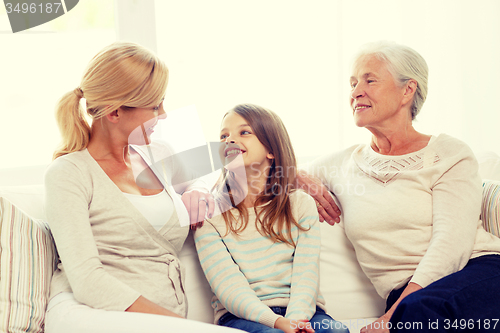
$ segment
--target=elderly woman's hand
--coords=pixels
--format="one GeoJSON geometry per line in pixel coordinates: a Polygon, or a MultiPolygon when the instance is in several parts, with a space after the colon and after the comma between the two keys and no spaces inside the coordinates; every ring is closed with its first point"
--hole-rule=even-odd
{"type": "Polygon", "coordinates": [[[422,287],[416,283],[410,282],[403,291],[398,299],[391,307],[388,311],[374,322],[364,327],[360,331],[360,333],[389,333],[391,324],[388,324],[397,307],[402,300],[407,296],[412,293],[422,289],[422,287]]]}
{"type": "Polygon", "coordinates": [[[326,221],[330,225],[340,222],[340,217],[341,212],[327,188],[322,184],[320,180],[308,174],[304,171],[299,171],[297,174],[297,186],[313,197],[315,199],[318,210],[320,222],[326,221]]]}
{"type": "Polygon", "coordinates": [[[360,333],[389,333],[390,331],[389,329],[390,325],[388,325],[391,316],[386,314],[385,314],[374,322],[362,328],[361,327],[360,333]]]}
{"type": "Polygon", "coordinates": [[[201,190],[193,189],[183,193],[181,198],[187,210],[190,217],[190,223],[191,229],[195,229],[202,226],[203,222],[206,217],[211,218],[214,212],[214,201],[213,196],[209,193],[201,190]]]}

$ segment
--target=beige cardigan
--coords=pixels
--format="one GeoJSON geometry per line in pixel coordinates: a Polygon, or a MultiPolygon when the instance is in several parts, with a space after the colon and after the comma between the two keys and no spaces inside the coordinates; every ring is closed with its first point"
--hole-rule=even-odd
{"type": "MultiPolygon", "coordinates": [[[[45,179],[45,193],[46,214],[61,261],[52,279],[50,299],[61,292],[73,292],[76,299],[82,303],[99,309],[125,311],[140,295],[182,316],[187,315],[187,300],[183,290],[184,278],[184,269],[176,256],[188,233],[188,227],[180,227],[178,214],[174,213],[166,225],[158,231],[150,224],[122,193],[85,149],[58,158],[47,169],[45,179]]],[[[171,160],[165,168],[173,178],[186,171],[171,160]]],[[[166,190],[173,199],[177,210],[184,209],[183,215],[187,214],[181,201],[170,186],[166,190]]],[[[157,176],[162,172],[156,172],[157,176]]]]}

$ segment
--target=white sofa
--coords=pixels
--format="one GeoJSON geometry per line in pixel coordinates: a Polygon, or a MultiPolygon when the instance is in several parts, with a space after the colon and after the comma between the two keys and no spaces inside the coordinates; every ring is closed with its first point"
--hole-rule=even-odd
{"type": "MultiPolygon", "coordinates": [[[[24,257],[37,256],[29,253],[17,256],[16,249],[27,245],[23,237],[33,237],[20,235],[17,243],[9,243],[9,232],[12,239],[17,231],[7,224],[12,222],[5,217],[9,214],[19,216],[21,211],[30,217],[15,223],[30,224],[29,235],[41,235],[46,238],[48,234],[44,221],[43,194],[43,176],[45,165],[15,170],[0,170],[0,212],[1,230],[0,265],[2,277],[0,281],[0,332],[43,332],[43,316],[50,277],[43,280],[37,290],[38,301],[23,305],[32,308],[25,311],[23,320],[23,311],[15,309],[23,302],[21,295],[26,288],[18,281],[18,290],[12,281],[18,279],[15,274],[23,275],[20,279],[27,279],[27,284],[33,289],[31,278],[12,268],[29,259],[24,257]],[[15,320],[23,324],[15,324],[15,320]]],[[[324,222],[321,226],[322,246],[320,269],[321,291],[327,302],[328,313],[334,318],[343,322],[355,333],[362,327],[383,314],[385,303],[377,294],[372,285],[360,268],[355,257],[354,249],[347,239],[342,228],[337,225],[332,227],[324,222]]],[[[213,319],[213,312],[210,303],[212,293],[200,267],[191,234],[183,247],[180,257],[187,270],[187,278],[185,287],[189,303],[188,318],[211,323],[213,319]]],[[[42,252],[48,257],[41,261],[28,263],[32,276],[40,280],[39,274],[51,274],[56,255],[51,242],[49,246],[43,246],[39,240],[31,244],[42,257],[42,252]]],[[[481,161],[481,174],[484,179],[500,180],[500,158],[494,154],[484,155],[481,161]]],[[[498,226],[500,215],[500,182],[490,182],[487,206],[489,214],[497,217],[493,224],[498,226]],[[492,202],[491,195],[496,196],[492,202]]],[[[33,297],[33,291],[28,296],[33,297]]]]}

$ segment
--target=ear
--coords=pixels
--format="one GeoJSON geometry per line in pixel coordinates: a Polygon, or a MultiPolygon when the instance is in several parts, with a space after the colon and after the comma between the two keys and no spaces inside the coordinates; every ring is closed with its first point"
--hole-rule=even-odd
{"type": "Polygon", "coordinates": [[[416,80],[412,79],[410,79],[406,84],[404,93],[404,97],[407,103],[413,100],[413,97],[416,92],[418,84],[416,80]]]}
{"type": "Polygon", "coordinates": [[[270,160],[274,159],[274,155],[271,153],[269,153],[265,156],[270,160]]]}
{"type": "Polygon", "coordinates": [[[118,123],[120,116],[119,111],[122,111],[119,109],[117,109],[106,115],[105,118],[112,123],[118,123]]]}

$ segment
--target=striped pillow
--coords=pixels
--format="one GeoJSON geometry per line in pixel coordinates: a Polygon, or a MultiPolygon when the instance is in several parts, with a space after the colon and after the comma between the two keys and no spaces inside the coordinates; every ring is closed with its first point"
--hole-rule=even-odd
{"type": "Polygon", "coordinates": [[[22,211],[10,203],[7,199],[0,197],[0,332],[16,333],[21,332],[43,332],[45,312],[49,290],[50,282],[56,263],[56,252],[48,226],[42,220],[33,220],[22,211]]]}
{"type": "Polygon", "coordinates": [[[482,207],[481,216],[484,228],[491,233],[499,237],[500,237],[500,181],[484,180],[483,183],[483,192],[482,207]]]}

